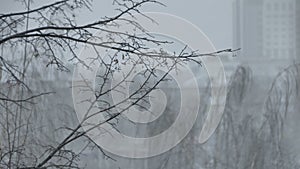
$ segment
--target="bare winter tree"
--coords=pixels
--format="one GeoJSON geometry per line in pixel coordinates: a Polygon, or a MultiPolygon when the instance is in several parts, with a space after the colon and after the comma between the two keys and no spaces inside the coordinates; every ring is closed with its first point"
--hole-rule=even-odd
{"type": "Polygon", "coordinates": [[[253,81],[251,72],[250,68],[239,66],[233,74],[230,81],[228,86],[229,88],[227,95],[227,102],[222,120],[215,134],[214,140],[215,139],[213,151],[214,153],[213,158],[207,168],[236,168],[234,169],[243,168],[248,168],[250,167],[248,162],[251,155],[251,151],[249,147],[252,143],[256,136],[253,127],[253,117],[246,111],[247,101],[247,97],[250,90],[252,86],[253,81]]]}
{"type": "MultiPolygon", "coordinates": [[[[99,127],[104,123],[115,124],[117,119],[132,106],[136,106],[142,109],[147,109],[143,103],[147,103],[149,93],[157,88],[161,82],[168,80],[167,76],[171,71],[176,70],[177,66],[191,62],[201,64],[198,58],[202,56],[215,56],[224,52],[234,52],[230,49],[203,54],[196,51],[188,52],[186,45],[170,54],[162,48],[173,43],[166,40],[161,40],[147,32],[135,19],[134,15],[140,15],[154,22],[156,22],[140,11],[144,4],[164,5],[157,0],[114,0],[113,4],[116,8],[116,14],[112,16],[105,16],[93,22],[81,25],[77,24],[76,17],[77,11],[81,9],[91,10],[92,4],[91,0],[64,0],[52,2],[41,6],[36,6],[32,0],[22,0],[21,2],[24,6],[24,11],[0,14],[0,43],[1,47],[0,64],[1,75],[0,106],[0,168],[78,168],[82,167],[80,163],[81,154],[88,148],[98,148],[105,156],[109,158],[102,149],[89,138],[86,133],[99,127]],[[84,46],[90,46],[98,56],[93,58],[93,62],[99,62],[101,70],[97,77],[98,82],[95,90],[91,85],[89,89],[94,94],[95,98],[90,105],[98,110],[96,114],[92,114],[87,110],[85,117],[75,125],[65,125],[57,127],[55,131],[64,129],[64,133],[57,139],[52,140],[51,136],[47,136],[50,132],[35,124],[37,120],[36,116],[42,116],[37,108],[38,104],[47,104],[47,99],[56,93],[49,88],[42,88],[46,85],[32,80],[39,78],[43,79],[47,74],[54,74],[53,80],[58,80],[61,74],[66,75],[62,78],[67,77],[70,70],[70,64],[80,64],[87,68],[91,67],[85,60],[81,60],[78,54],[79,49],[84,46]],[[110,86],[114,71],[122,71],[120,64],[132,64],[132,71],[137,65],[141,65],[146,69],[139,74],[144,77],[137,88],[127,97],[119,103],[112,104],[108,101],[110,97],[110,93],[128,82],[127,78],[131,72],[125,75],[116,86],[110,86]],[[93,125],[87,130],[82,130],[82,125],[95,116],[105,114],[107,118],[93,125]],[[129,25],[134,33],[129,33],[123,30],[118,30],[120,23],[129,25]],[[81,147],[75,150],[71,145],[80,139],[84,141],[81,147]],[[157,74],[157,68],[162,66],[169,70],[162,74],[157,74]],[[39,131],[43,131],[46,136],[42,139],[34,137],[39,131]],[[103,60],[103,53],[97,53],[99,48],[104,49],[108,59],[103,60]],[[154,51],[150,46],[156,46],[154,51]],[[37,86],[43,86],[39,91],[37,86]],[[127,107],[122,106],[126,103],[127,107]]],[[[71,107],[66,110],[58,108],[56,113],[61,114],[75,112],[71,107]]]]}
{"type": "Polygon", "coordinates": [[[262,147],[271,151],[258,151],[260,155],[256,159],[258,164],[263,168],[299,168],[298,157],[299,147],[297,143],[298,135],[299,128],[297,124],[299,119],[299,90],[298,88],[300,80],[299,68],[299,64],[293,64],[278,74],[272,84],[268,94],[269,94],[265,105],[266,109],[265,116],[265,120],[261,130],[259,134],[260,141],[262,142],[262,147]]]}

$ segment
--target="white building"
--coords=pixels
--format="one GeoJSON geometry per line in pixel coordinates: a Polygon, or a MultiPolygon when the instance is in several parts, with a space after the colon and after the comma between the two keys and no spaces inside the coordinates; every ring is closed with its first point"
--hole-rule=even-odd
{"type": "Polygon", "coordinates": [[[299,23],[295,21],[300,19],[296,11],[299,11],[299,0],[234,0],[233,7],[234,11],[233,12],[234,17],[233,20],[233,38],[234,48],[242,48],[239,54],[241,62],[250,66],[253,70],[254,74],[267,75],[277,74],[279,70],[283,69],[293,62],[297,57],[297,46],[299,41],[299,37],[297,42],[297,36],[299,36],[299,31],[297,29],[299,23]]]}
{"type": "Polygon", "coordinates": [[[263,34],[262,40],[263,50],[263,57],[269,57],[273,59],[294,59],[296,55],[296,15],[295,0],[264,0],[263,7],[262,23],[263,22],[262,26],[263,34]]]}

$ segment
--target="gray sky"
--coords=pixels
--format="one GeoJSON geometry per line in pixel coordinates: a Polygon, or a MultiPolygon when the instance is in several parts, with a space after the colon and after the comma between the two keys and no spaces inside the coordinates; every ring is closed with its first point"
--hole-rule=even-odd
{"type": "MultiPolygon", "coordinates": [[[[210,39],[213,43],[217,49],[230,48],[232,47],[232,0],[160,0],[168,7],[162,7],[155,5],[148,5],[144,7],[144,11],[153,12],[163,12],[172,14],[186,19],[194,24],[200,28],[210,39]]],[[[85,22],[94,20],[104,15],[110,15],[116,12],[112,6],[112,0],[93,0],[93,12],[91,13],[83,11],[79,14],[80,21],[85,22]]],[[[0,13],[12,12],[21,10],[21,5],[14,1],[10,0],[1,0],[0,13]]],[[[46,4],[51,3],[47,0],[38,0],[31,7],[37,6],[40,4],[46,4]]]]}
{"type": "Polygon", "coordinates": [[[153,11],[160,11],[170,13],[184,18],[188,20],[199,27],[205,34],[207,34],[210,39],[216,47],[217,49],[226,48],[232,48],[232,0],[163,0],[167,6],[165,9],[155,10],[153,11]]]}
{"type": "MultiPolygon", "coordinates": [[[[213,43],[217,49],[232,48],[232,0],[159,0],[164,3],[168,7],[161,7],[157,5],[147,5],[144,11],[153,12],[163,12],[172,14],[186,19],[194,24],[200,28],[210,39],[213,43]]],[[[99,0],[94,2],[93,10],[94,10],[93,14],[85,15],[81,17],[85,18],[96,19],[97,16],[102,16],[103,14],[112,13],[113,9],[111,6],[112,2],[111,0],[99,0]]]]}

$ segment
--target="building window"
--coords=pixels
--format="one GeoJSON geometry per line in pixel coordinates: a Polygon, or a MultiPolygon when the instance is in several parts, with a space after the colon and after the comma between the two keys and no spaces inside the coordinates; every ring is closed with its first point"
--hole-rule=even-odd
{"type": "Polygon", "coordinates": [[[278,58],[279,55],[278,50],[279,49],[275,49],[274,48],[273,53],[274,58],[278,58]]]}
{"type": "Polygon", "coordinates": [[[286,3],[282,3],[282,10],[284,10],[284,12],[287,8],[286,3]]]}
{"type": "Polygon", "coordinates": [[[268,10],[272,10],[272,7],[270,3],[267,3],[266,6],[267,11],[268,10]]]}
{"type": "Polygon", "coordinates": [[[289,51],[289,56],[292,57],[294,56],[294,49],[290,48],[289,51]]]}
{"type": "Polygon", "coordinates": [[[279,10],[279,4],[278,3],[274,3],[274,10],[277,11],[279,10]]]}
{"type": "Polygon", "coordinates": [[[291,12],[294,8],[294,6],[292,2],[290,2],[289,5],[289,9],[291,12]]]}
{"type": "Polygon", "coordinates": [[[270,49],[266,49],[265,51],[265,55],[266,57],[270,57],[271,53],[270,49]]]}
{"type": "Polygon", "coordinates": [[[281,53],[282,51],[282,57],[286,57],[287,55],[287,51],[284,49],[282,49],[281,53]]]}

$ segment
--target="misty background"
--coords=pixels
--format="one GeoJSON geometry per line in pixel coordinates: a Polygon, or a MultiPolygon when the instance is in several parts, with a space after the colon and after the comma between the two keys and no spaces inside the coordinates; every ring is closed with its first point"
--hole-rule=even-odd
{"type": "MultiPolygon", "coordinates": [[[[300,126],[298,122],[300,118],[299,99],[300,65],[300,0],[295,0],[161,0],[167,7],[151,5],[143,7],[143,12],[164,12],[184,18],[199,27],[208,37],[218,50],[230,48],[235,49],[242,48],[236,53],[223,55],[222,59],[228,79],[228,94],[226,107],[222,121],[214,135],[207,143],[201,145],[196,142],[206,115],[205,113],[209,104],[210,87],[200,89],[204,96],[205,103],[199,111],[197,122],[188,136],[175,148],[159,156],[147,159],[128,159],[112,155],[117,161],[103,158],[100,152],[95,150],[86,153],[82,161],[88,169],[107,168],[154,169],[158,168],[215,169],[296,169],[300,167],[300,126]]],[[[56,126],[64,124],[71,125],[76,122],[76,118],[69,114],[57,114],[58,110],[66,110],[72,109],[72,99],[70,87],[70,75],[64,73],[55,75],[43,74],[44,69],[35,68],[32,72],[32,77],[38,77],[44,80],[34,79],[37,90],[55,89],[59,94],[43,101],[46,106],[37,107],[47,113],[45,116],[37,115],[36,119],[37,123],[47,126],[41,129],[46,136],[37,136],[43,139],[60,138],[64,133],[53,134],[56,126]]],[[[81,11],[77,14],[79,24],[95,20],[105,15],[112,15],[116,13],[112,4],[111,0],[94,1],[92,6],[93,12],[81,11]]],[[[18,11],[23,9],[17,1],[1,0],[0,11],[6,13],[18,11]]],[[[163,130],[158,126],[165,126],[166,121],[161,122],[165,124],[159,124],[145,130],[154,133],[163,130]]],[[[32,7],[47,3],[47,0],[35,1],[32,7]]],[[[174,117],[164,117],[169,125],[174,117]]]]}

